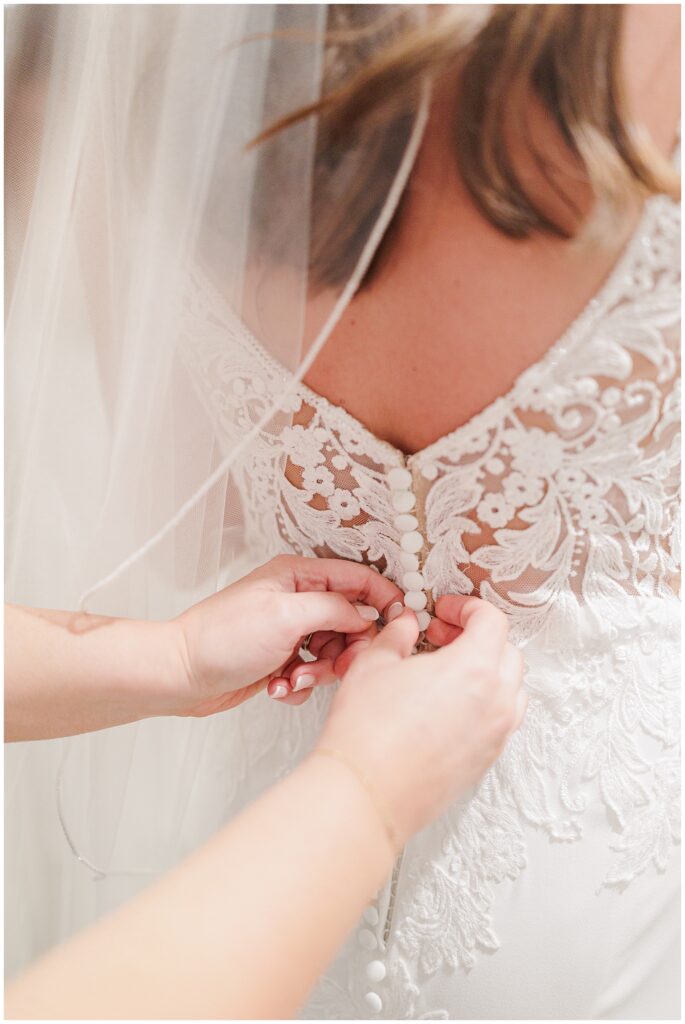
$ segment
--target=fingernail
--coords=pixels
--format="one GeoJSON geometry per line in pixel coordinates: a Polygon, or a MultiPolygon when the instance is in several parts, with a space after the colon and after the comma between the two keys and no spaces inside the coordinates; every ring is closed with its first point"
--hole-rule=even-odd
{"type": "Polygon", "coordinates": [[[364,605],[355,605],[356,609],[361,618],[367,621],[376,621],[379,617],[380,614],[376,608],[364,605]]]}
{"type": "Polygon", "coordinates": [[[400,602],[394,602],[389,608],[387,613],[385,617],[387,623],[395,619],[400,615],[401,615],[404,609],[404,605],[400,602]]]}
{"type": "Polygon", "coordinates": [[[302,689],[310,687],[315,683],[315,676],[309,673],[304,673],[299,675],[293,685],[293,692],[296,692],[302,689]]]}
{"type": "Polygon", "coordinates": [[[288,694],[288,687],[282,683],[277,683],[273,688],[269,690],[269,695],[274,699],[278,699],[282,698],[288,694]]]}

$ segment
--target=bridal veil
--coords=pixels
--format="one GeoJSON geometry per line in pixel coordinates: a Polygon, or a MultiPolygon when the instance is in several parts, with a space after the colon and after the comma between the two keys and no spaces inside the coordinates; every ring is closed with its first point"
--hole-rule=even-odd
{"type": "MultiPolygon", "coordinates": [[[[289,415],[288,395],[320,348],[368,267],[405,184],[420,138],[425,109],[420,93],[382,122],[363,124],[342,144],[319,115],[306,117],[252,146],[254,139],[295,110],[317,103],[422,11],[412,6],[255,4],[206,6],[18,6],[6,10],[6,599],[30,605],[148,618],[170,617],[253,567],[245,529],[251,510],[242,508],[231,485],[231,463],[264,425],[289,415]],[[281,396],[256,399],[241,429],[221,444],[183,358],[188,310],[200,275],[258,337],[284,370],[281,396]],[[322,280],[311,273],[315,255],[329,251],[343,231],[350,260],[322,280]],[[363,169],[369,186],[353,209],[340,203],[363,169]]],[[[14,941],[10,971],[163,870],[222,823],[222,806],[205,771],[209,744],[226,750],[225,774],[230,775],[230,721],[151,721],[90,736],[11,749],[7,774],[7,864],[14,883],[6,898],[14,941]]]]}

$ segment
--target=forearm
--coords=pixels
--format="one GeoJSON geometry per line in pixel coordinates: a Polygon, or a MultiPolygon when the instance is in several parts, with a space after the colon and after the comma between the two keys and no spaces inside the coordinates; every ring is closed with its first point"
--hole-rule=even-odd
{"type": "Polygon", "coordinates": [[[173,678],[174,651],[173,627],[169,624],[109,618],[73,612],[51,611],[5,606],[5,740],[45,739],[101,729],[173,710],[174,689],[173,678]]]}
{"type": "Polygon", "coordinates": [[[324,758],[311,758],[242,814],[209,843],[129,905],[50,954],[8,987],[6,1011],[9,1017],[109,1018],[285,1018],[294,1014],[392,868],[392,852],[382,822],[370,796],[346,767],[324,758]]]}

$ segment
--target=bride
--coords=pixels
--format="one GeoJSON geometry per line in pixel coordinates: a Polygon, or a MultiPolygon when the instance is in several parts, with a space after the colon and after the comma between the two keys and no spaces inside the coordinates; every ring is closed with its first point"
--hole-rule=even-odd
{"type": "MultiPolygon", "coordinates": [[[[281,551],[364,561],[399,583],[420,620],[423,648],[448,642],[451,629],[431,614],[441,593],[477,593],[505,611],[527,662],[528,715],[519,733],[477,790],[411,843],[303,1013],[313,1018],[570,1019],[678,1018],[677,738],[679,636],[677,598],[679,214],[673,157],[678,131],[678,9],[671,6],[543,5],[440,7],[258,5],[205,9],[54,10],[52,32],[27,15],[11,35],[8,180],[24,182],[8,224],[10,421],[21,443],[9,468],[10,599],[86,604],[111,613],[163,616],[281,551]],[[42,564],[41,550],[67,551],[63,565],[42,564]]],[[[27,953],[52,940],[41,914],[41,901],[60,901],[63,933],[110,907],[193,844],[301,758],[318,734],[338,651],[333,640],[313,662],[305,651],[278,692],[297,689],[305,706],[291,710],[265,698],[213,722],[152,723],[41,754],[8,769],[16,793],[10,806],[8,868],[29,922],[22,932],[27,953]],[[56,772],[65,845],[42,813],[56,772]]]]}

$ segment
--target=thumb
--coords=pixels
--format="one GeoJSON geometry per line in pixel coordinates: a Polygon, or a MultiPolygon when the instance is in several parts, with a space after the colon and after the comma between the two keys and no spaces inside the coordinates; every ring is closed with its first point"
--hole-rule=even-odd
{"type": "Polygon", "coordinates": [[[355,606],[339,593],[326,591],[312,591],[288,595],[287,608],[291,616],[290,621],[297,636],[324,630],[345,633],[357,633],[368,629],[370,623],[379,618],[379,613],[375,608],[364,605],[355,606]]]}
{"type": "Polygon", "coordinates": [[[364,659],[364,664],[366,668],[373,661],[383,662],[408,657],[411,653],[419,635],[418,621],[413,611],[405,609],[402,614],[385,626],[360,657],[364,659]]]}

